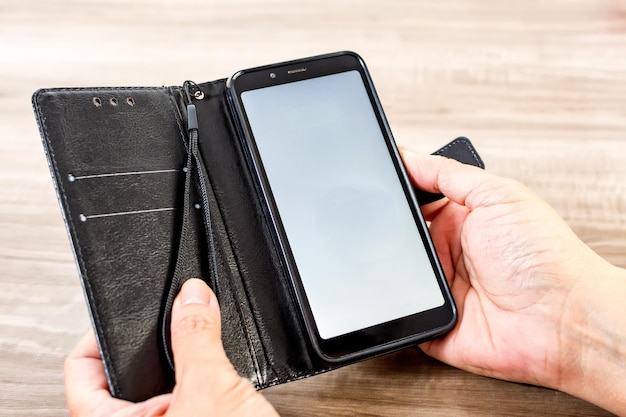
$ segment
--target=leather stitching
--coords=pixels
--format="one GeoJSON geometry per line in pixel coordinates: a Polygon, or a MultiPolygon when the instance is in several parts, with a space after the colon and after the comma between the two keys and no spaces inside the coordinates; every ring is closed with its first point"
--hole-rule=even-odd
{"type": "Polygon", "coordinates": [[[470,143],[468,139],[464,137],[459,137],[437,151],[435,154],[440,155],[444,153],[445,151],[458,145],[462,145],[466,147],[469,151],[474,159],[477,163],[479,167],[484,168],[484,163],[480,157],[479,157],[474,148],[470,143]]]}

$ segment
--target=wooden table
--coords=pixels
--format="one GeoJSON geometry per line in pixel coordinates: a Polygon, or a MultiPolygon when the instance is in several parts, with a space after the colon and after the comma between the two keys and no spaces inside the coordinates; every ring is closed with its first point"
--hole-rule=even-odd
{"type": "MultiPolygon", "coordinates": [[[[112,1],[3,0],[0,11],[0,416],[66,416],[62,383],[62,360],[90,325],[79,282],[29,102],[31,93],[38,87],[112,85],[177,85],[186,79],[205,81],[224,77],[241,68],[349,48],[360,53],[368,63],[397,140],[428,153],[460,134],[473,139],[492,172],[520,179],[549,201],[586,243],[612,263],[626,268],[626,2],[617,0],[529,0],[523,1],[477,0],[348,1],[238,0],[176,1],[124,0],[112,1]]],[[[269,389],[264,393],[283,415],[606,415],[594,406],[559,392],[475,376],[431,360],[414,348],[301,381],[269,389]]]]}

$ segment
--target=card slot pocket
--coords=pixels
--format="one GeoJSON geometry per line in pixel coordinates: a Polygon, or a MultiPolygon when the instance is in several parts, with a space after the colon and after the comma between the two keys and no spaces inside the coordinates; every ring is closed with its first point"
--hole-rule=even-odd
{"type": "Polygon", "coordinates": [[[68,181],[72,182],[77,181],[92,179],[112,177],[123,177],[135,175],[142,175],[157,174],[173,172],[178,172],[180,169],[162,169],[160,170],[140,171],[120,172],[106,173],[92,174],[80,175],[68,174],[68,181]]]}
{"type": "Polygon", "coordinates": [[[175,211],[146,213],[140,216],[127,216],[111,217],[75,225],[74,231],[82,280],[89,301],[90,311],[98,330],[106,334],[100,341],[112,387],[116,395],[126,398],[148,397],[156,393],[170,391],[172,382],[162,368],[162,353],[157,343],[159,315],[163,290],[168,280],[172,252],[176,244],[173,238],[179,225],[175,211]],[[142,363],[140,368],[134,363],[142,363]]]}
{"type": "Polygon", "coordinates": [[[72,216],[83,222],[92,219],[98,219],[106,217],[142,214],[161,211],[174,211],[178,205],[176,191],[180,186],[183,179],[181,168],[147,172],[137,172],[118,174],[94,174],[88,175],[66,174],[64,189],[68,197],[72,202],[72,216]]]}

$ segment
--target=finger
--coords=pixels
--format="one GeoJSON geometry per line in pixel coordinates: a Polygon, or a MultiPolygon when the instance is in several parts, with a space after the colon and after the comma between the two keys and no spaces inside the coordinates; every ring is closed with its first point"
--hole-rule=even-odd
{"type": "Polygon", "coordinates": [[[71,416],[108,416],[131,403],[125,401],[112,398],[110,394],[101,357],[93,330],[89,330],[67,358],[64,365],[66,397],[71,416]]]}
{"type": "Polygon", "coordinates": [[[438,200],[424,205],[420,205],[420,208],[424,217],[427,221],[431,221],[438,216],[439,213],[448,205],[450,201],[446,196],[438,200]]]}
{"type": "Polygon", "coordinates": [[[196,279],[190,279],[183,286],[173,305],[171,328],[172,347],[176,369],[176,384],[168,414],[185,416],[198,415],[259,415],[276,416],[274,409],[253,387],[249,382],[238,374],[226,355],[221,340],[221,330],[219,306],[215,295],[203,281],[196,279]]]}
{"type": "Polygon", "coordinates": [[[410,178],[414,185],[425,191],[444,194],[448,199],[456,203],[467,206],[472,209],[472,195],[482,189],[488,183],[495,178],[480,168],[462,163],[442,156],[424,155],[417,154],[405,148],[402,152],[403,160],[410,178]]]}
{"type": "Polygon", "coordinates": [[[94,331],[90,328],[84,336],[81,339],[77,345],[70,353],[68,356],[68,359],[80,359],[87,358],[96,359],[101,362],[101,357],[99,349],[97,343],[94,331]]]}
{"type": "Polygon", "coordinates": [[[225,371],[230,375],[234,370],[224,351],[221,339],[220,311],[217,299],[208,286],[202,281],[198,279],[189,279],[183,286],[173,305],[171,329],[172,347],[176,371],[176,377],[177,385],[204,385],[217,375],[222,375],[225,371]]]}
{"type": "Polygon", "coordinates": [[[162,394],[139,403],[128,403],[126,407],[116,412],[114,417],[161,417],[165,416],[169,408],[173,394],[162,394]]]}

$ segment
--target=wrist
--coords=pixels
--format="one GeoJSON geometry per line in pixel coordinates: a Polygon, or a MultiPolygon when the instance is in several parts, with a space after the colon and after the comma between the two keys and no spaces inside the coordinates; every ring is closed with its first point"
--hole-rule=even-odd
{"type": "Polygon", "coordinates": [[[626,370],[626,270],[615,267],[600,258],[593,262],[570,292],[563,310],[561,327],[559,336],[562,366],[554,384],[555,388],[593,403],[618,414],[626,414],[626,385],[623,380],[626,370]]]}

